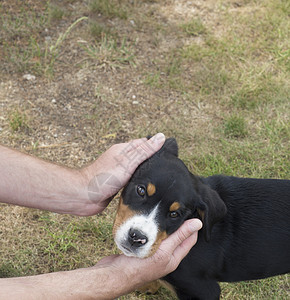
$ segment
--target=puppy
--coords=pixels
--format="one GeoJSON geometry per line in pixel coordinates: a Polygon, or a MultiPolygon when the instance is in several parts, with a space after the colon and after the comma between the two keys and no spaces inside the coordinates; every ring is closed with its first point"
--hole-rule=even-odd
{"type": "Polygon", "coordinates": [[[220,295],[220,288],[218,282],[229,282],[259,279],[286,273],[290,271],[290,180],[260,179],[240,178],[218,175],[205,178],[199,177],[190,173],[184,164],[178,157],[178,147],[175,139],[169,138],[157,153],[140,165],[122,192],[113,230],[115,242],[121,251],[127,256],[148,257],[156,251],[162,240],[179,228],[184,221],[190,218],[201,218],[204,227],[200,230],[197,243],[183,260],[177,269],[162,279],[172,285],[179,299],[200,299],[204,300],[219,299],[220,295]]]}

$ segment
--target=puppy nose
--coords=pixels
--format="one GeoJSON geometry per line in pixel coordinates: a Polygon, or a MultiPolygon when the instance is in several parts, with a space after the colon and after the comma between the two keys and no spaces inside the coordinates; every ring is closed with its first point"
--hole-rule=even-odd
{"type": "Polygon", "coordinates": [[[132,229],[132,227],[129,231],[129,236],[128,238],[131,245],[131,246],[136,247],[140,247],[144,245],[148,242],[148,238],[142,233],[138,230],[136,229],[132,229]]]}

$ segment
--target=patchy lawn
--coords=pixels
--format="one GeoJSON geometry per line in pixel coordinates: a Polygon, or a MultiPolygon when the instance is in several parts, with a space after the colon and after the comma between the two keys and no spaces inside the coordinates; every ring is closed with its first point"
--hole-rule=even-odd
{"type": "MultiPolygon", "coordinates": [[[[192,172],[206,176],[219,173],[238,176],[266,178],[289,178],[290,102],[289,1],[283,0],[158,1],[100,0],[31,1],[5,0],[0,2],[0,143],[56,163],[77,168],[84,166],[95,159],[112,144],[162,131],[168,136],[174,136],[179,144],[181,157],[192,172]]],[[[111,231],[117,200],[114,200],[103,214],[97,217],[79,218],[0,204],[0,276],[21,276],[91,266],[104,256],[117,252],[113,242],[111,231]]],[[[222,299],[286,299],[290,297],[288,275],[257,281],[222,285],[222,299]]],[[[120,299],[176,299],[163,288],[157,295],[152,296],[134,293],[120,299]]]]}

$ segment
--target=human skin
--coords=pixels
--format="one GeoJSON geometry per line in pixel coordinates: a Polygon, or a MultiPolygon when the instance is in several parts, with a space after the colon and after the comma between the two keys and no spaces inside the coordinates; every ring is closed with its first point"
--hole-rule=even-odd
{"type": "Polygon", "coordinates": [[[58,213],[86,216],[94,215],[103,211],[107,206],[110,201],[112,196],[118,192],[128,181],[134,172],[138,165],[160,149],[164,142],[165,138],[163,134],[158,134],[149,140],[145,138],[133,140],[127,143],[116,144],[111,147],[105,152],[94,162],[88,166],[81,169],[71,169],[48,162],[5,147],[0,145],[0,202],[52,211],[58,213]],[[103,174],[112,175],[106,183],[99,187],[94,185],[103,174]],[[98,189],[97,193],[90,193],[89,186],[91,190],[98,189]]]}
{"type": "MultiPolygon", "coordinates": [[[[112,198],[128,181],[140,163],[148,158],[161,148],[165,140],[164,134],[159,134],[148,140],[144,138],[112,146],[93,163],[79,170],[66,168],[19,152],[0,145],[0,202],[51,211],[81,216],[88,216],[98,214],[104,210],[112,198]]],[[[24,277],[0,279],[0,299],[111,299],[127,293],[147,283],[157,279],[173,271],[195,243],[197,238],[197,232],[202,226],[200,220],[189,220],[177,231],[161,243],[160,247],[152,257],[144,259],[115,255],[106,257],[101,260],[93,267],[67,271],[24,277]]]]}
{"type": "Polygon", "coordinates": [[[122,255],[115,255],[106,257],[98,262],[94,267],[54,273],[32,276],[14,278],[0,279],[0,299],[8,299],[12,300],[25,299],[87,299],[112,299],[128,293],[175,270],[180,262],[196,242],[197,238],[197,232],[201,227],[201,222],[196,219],[186,221],[181,228],[161,243],[160,247],[153,256],[145,259],[141,259],[122,255]]]}

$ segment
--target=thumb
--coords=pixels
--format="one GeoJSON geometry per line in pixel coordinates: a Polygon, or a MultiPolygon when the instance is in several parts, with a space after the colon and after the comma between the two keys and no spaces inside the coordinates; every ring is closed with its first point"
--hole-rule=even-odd
{"type": "Polygon", "coordinates": [[[164,246],[164,251],[166,248],[166,252],[173,253],[173,255],[177,258],[184,258],[184,257],[192,247],[195,244],[197,235],[196,236],[197,231],[201,229],[202,227],[202,222],[198,219],[191,219],[186,221],[185,221],[183,225],[175,232],[171,235],[161,244],[160,248],[161,250],[164,246]]]}
{"type": "Polygon", "coordinates": [[[164,260],[169,259],[165,268],[165,273],[169,273],[175,270],[183,259],[188,253],[195,244],[197,240],[197,232],[202,226],[202,222],[198,219],[192,219],[184,222],[184,223],[177,231],[172,234],[162,242],[158,250],[154,256],[156,260],[164,260]]]}
{"type": "Polygon", "coordinates": [[[192,232],[193,230],[193,232],[190,236],[185,239],[178,245],[174,251],[173,255],[177,260],[181,259],[182,260],[188,253],[195,244],[196,244],[198,235],[198,229],[199,231],[202,227],[202,224],[200,220],[198,219],[194,219],[187,223],[186,226],[190,228],[187,230],[192,232]]]}

